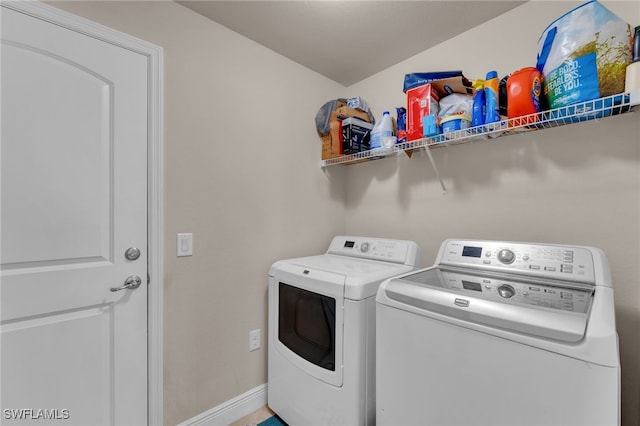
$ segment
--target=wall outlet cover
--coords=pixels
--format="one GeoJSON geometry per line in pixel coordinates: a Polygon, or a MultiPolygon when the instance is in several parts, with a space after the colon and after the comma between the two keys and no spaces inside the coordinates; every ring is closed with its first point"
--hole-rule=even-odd
{"type": "Polygon", "coordinates": [[[249,351],[253,351],[258,350],[261,346],[261,331],[260,329],[256,329],[249,332],[249,351]]]}

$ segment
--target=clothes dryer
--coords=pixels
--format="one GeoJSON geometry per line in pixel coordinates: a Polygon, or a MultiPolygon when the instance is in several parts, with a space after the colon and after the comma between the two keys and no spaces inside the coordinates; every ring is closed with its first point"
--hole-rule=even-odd
{"type": "Polygon", "coordinates": [[[377,425],[577,425],[615,425],[620,423],[620,365],[614,313],[614,301],[607,259],[601,250],[592,247],[487,241],[449,240],[442,243],[435,266],[387,280],[380,286],[377,296],[377,425]]]}
{"type": "Polygon", "coordinates": [[[375,421],[375,296],[379,285],[384,279],[414,270],[420,265],[420,250],[416,242],[375,238],[339,236],[333,239],[326,253],[319,255],[279,261],[272,265],[269,278],[268,406],[287,423],[293,425],[373,425],[375,421]]]}

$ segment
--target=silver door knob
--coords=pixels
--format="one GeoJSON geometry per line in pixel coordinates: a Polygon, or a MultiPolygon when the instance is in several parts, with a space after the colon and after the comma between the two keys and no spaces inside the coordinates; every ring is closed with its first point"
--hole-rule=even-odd
{"type": "Polygon", "coordinates": [[[109,290],[112,292],[114,292],[127,289],[132,289],[130,290],[136,289],[141,285],[142,281],[140,277],[138,276],[133,275],[128,277],[125,281],[123,286],[119,287],[114,287],[109,290]]]}
{"type": "Polygon", "coordinates": [[[129,247],[125,252],[125,258],[128,260],[132,261],[137,260],[140,256],[141,252],[139,248],[133,247],[129,247]]]}

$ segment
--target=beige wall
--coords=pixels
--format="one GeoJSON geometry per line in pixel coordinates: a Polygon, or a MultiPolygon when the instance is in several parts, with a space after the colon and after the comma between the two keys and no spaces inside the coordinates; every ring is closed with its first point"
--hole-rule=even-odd
{"type": "MultiPolygon", "coordinates": [[[[624,425],[637,425],[640,375],[640,125],[640,108],[632,113],[576,125],[478,143],[432,150],[437,166],[448,190],[444,196],[426,155],[415,158],[392,158],[348,167],[346,176],[347,190],[346,230],[355,234],[368,234],[375,230],[382,236],[414,239],[422,246],[423,263],[432,264],[441,240],[456,237],[594,245],[606,250],[610,261],[615,295],[622,368],[622,413],[624,425]]],[[[501,76],[522,67],[535,65],[538,38],[549,23],[579,3],[533,1],[391,68],[349,87],[349,92],[364,96],[378,118],[384,109],[393,111],[406,102],[401,90],[404,74],[417,71],[461,69],[469,79],[482,78],[488,69],[496,69],[501,76]]],[[[640,24],[640,2],[604,2],[603,3],[634,26],[640,24]]]]}
{"type": "MultiPolygon", "coordinates": [[[[401,83],[406,72],[462,69],[469,78],[481,77],[490,68],[502,75],[535,62],[537,39],[548,23],[575,5],[562,2],[532,2],[346,89],[172,2],[55,2],[51,4],[165,48],[165,424],[175,424],[207,410],[267,381],[266,364],[267,271],[273,260],[323,251],[334,234],[345,233],[415,239],[423,248],[423,264],[432,264],[439,243],[450,236],[597,245],[608,253],[612,266],[623,372],[623,424],[638,425],[640,301],[639,285],[640,217],[640,111],[589,123],[432,151],[449,191],[444,196],[426,157],[393,158],[347,167],[332,167],[325,173],[318,168],[319,146],[312,119],[325,100],[358,94],[367,100],[377,114],[405,103],[401,83]],[[194,257],[175,258],[175,233],[194,232],[194,257]],[[248,330],[263,329],[263,350],[248,353],[248,330]]],[[[637,2],[603,2],[636,26],[640,15],[637,2]]]]}

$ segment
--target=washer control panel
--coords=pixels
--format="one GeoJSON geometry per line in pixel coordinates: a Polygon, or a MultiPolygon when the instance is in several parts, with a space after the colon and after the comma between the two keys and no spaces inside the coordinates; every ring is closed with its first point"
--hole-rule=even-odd
{"type": "Polygon", "coordinates": [[[408,264],[414,266],[418,266],[420,259],[420,251],[416,243],[411,241],[361,237],[345,237],[342,236],[334,238],[327,252],[329,254],[355,257],[397,263],[408,264]]]}
{"type": "Polygon", "coordinates": [[[467,267],[475,267],[483,269],[510,272],[542,277],[576,281],[595,284],[595,276],[593,256],[588,248],[582,247],[489,241],[459,240],[447,240],[442,246],[436,263],[467,267]]]}
{"type": "Polygon", "coordinates": [[[441,282],[431,277],[422,277],[425,285],[432,285],[436,283],[449,290],[454,290],[461,295],[474,297],[491,301],[533,307],[540,307],[572,312],[587,313],[590,305],[592,290],[573,288],[559,287],[533,282],[522,282],[497,278],[490,275],[474,275],[444,270],[440,270],[441,282]]]}

